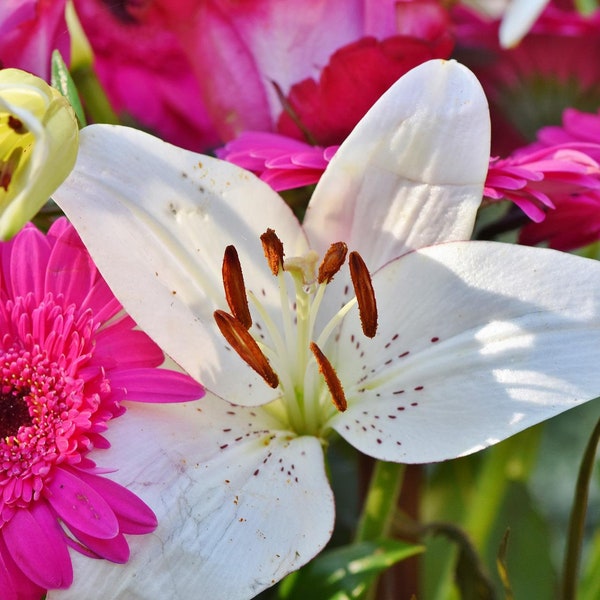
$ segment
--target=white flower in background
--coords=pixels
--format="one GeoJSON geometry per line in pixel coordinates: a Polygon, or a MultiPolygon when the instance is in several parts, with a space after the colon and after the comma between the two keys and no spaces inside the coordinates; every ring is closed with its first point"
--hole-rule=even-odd
{"type": "Polygon", "coordinates": [[[205,385],[209,394],[199,403],[161,408],[161,418],[151,416],[143,405],[128,409],[128,430],[120,435],[118,421],[111,429],[113,463],[123,465],[114,476],[151,506],[160,521],[155,535],[131,540],[132,558],[125,567],[73,558],[79,573],[72,587],[48,598],[160,597],[233,599],[250,598],[310,560],[328,541],[334,522],[333,498],[325,472],[323,448],[334,431],[370,457],[399,462],[433,462],[473,452],[600,394],[600,263],[548,250],[469,241],[489,162],[489,116],[484,94],[471,72],[455,62],[433,61],[416,68],[394,85],[362,120],[334,157],[313,195],[303,226],[269,186],[232,164],[184,151],[136,130],[107,126],[86,127],[76,169],[54,197],[75,225],[108,282],[135,320],[186,370],[205,385]],[[137,414],[140,432],[155,442],[131,459],[128,441],[137,414]]]}
{"type": "Polygon", "coordinates": [[[1,69],[0,74],[0,241],[10,239],[34,216],[69,173],[75,163],[78,145],[78,125],[73,111],[68,101],[55,89],[39,78],[18,69],[1,69]]]}
{"type": "Polygon", "coordinates": [[[545,8],[548,4],[550,0],[510,0],[504,12],[500,26],[499,35],[500,43],[503,48],[510,48],[516,46],[521,40],[530,30],[545,8]]]}

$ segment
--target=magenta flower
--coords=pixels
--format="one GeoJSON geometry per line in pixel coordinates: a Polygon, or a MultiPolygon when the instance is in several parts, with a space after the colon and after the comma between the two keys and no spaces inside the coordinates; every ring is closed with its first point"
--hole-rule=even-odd
{"type": "MultiPolygon", "coordinates": [[[[157,522],[153,512],[141,499],[105,475],[107,467],[96,467],[94,450],[111,446],[105,434],[112,420],[126,413],[121,401],[178,402],[201,397],[202,388],[182,373],[157,368],[164,360],[161,350],[128,317],[98,272],[73,228],[63,218],[54,224],[46,236],[30,225],[9,242],[0,245],[0,321],[1,339],[0,452],[3,458],[0,473],[0,588],[3,600],[38,600],[47,588],[68,588],[74,580],[69,548],[87,556],[124,564],[129,558],[129,547],[125,534],[144,534],[154,530],[157,522]]],[[[129,439],[133,453],[142,440],[129,439]]],[[[107,465],[112,471],[120,466],[107,465]]]]}
{"type": "Polygon", "coordinates": [[[0,67],[16,67],[27,71],[49,81],[52,51],[57,48],[68,61],[70,40],[65,19],[65,10],[66,0],[3,0],[0,15],[0,67]]]}
{"type": "Polygon", "coordinates": [[[165,27],[164,22],[152,22],[135,15],[133,3],[110,3],[97,0],[75,0],[74,4],[82,25],[94,51],[96,71],[114,109],[127,123],[132,120],[145,129],[150,130],[168,141],[189,149],[206,150],[216,146],[220,141],[209,120],[202,99],[199,86],[188,59],[177,37],[165,27]]]}
{"type": "MultiPolygon", "coordinates": [[[[600,221],[598,217],[600,206],[600,193],[597,185],[591,185],[587,177],[587,183],[585,187],[571,190],[567,193],[558,194],[554,199],[554,209],[546,213],[543,222],[527,224],[520,232],[519,241],[524,244],[533,245],[545,242],[551,247],[562,250],[572,250],[600,240],[600,221]]],[[[590,165],[600,161],[600,115],[580,112],[574,109],[567,109],[563,114],[562,126],[545,127],[538,132],[538,141],[530,147],[539,153],[550,152],[552,148],[560,147],[570,149],[571,155],[585,156],[590,165]]]]}
{"type": "Polygon", "coordinates": [[[572,194],[580,194],[600,189],[600,165],[586,153],[575,148],[585,149],[584,145],[564,144],[545,148],[527,147],[505,159],[495,158],[491,159],[484,189],[484,197],[494,200],[504,199],[511,200],[534,222],[544,221],[548,208],[554,209],[556,200],[572,194]]]}
{"type": "MultiPolygon", "coordinates": [[[[393,30],[401,33],[381,40],[370,36],[364,37],[343,46],[333,53],[317,78],[310,77],[292,85],[286,97],[278,98],[280,114],[274,126],[277,132],[244,131],[216,152],[218,156],[255,173],[277,191],[295,188],[316,183],[339,146],[376,101],[396,80],[413,68],[433,58],[447,58],[451,53],[453,41],[449,33],[448,14],[438,3],[427,0],[399,2],[396,7],[398,26],[393,30]]],[[[283,97],[283,89],[278,83],[277,88],[283,97]]]]}
{"type": "Polygon", "coordinates": [[[531,223],[524,226],[519,233],[519,243],[527,245],[536,245],[545,242],[549,247],[559,250],[570,251],[587,245],[600,240],[600,192],[596,191],[587,194],[562,197],[555,204],[555,210],[548,211],[544,220],[538,223],[531,223]]]}
{"type": "Polygon", "coordinates": [[[217,156],[256,174],[276,191],[291,189],[313,184],[317,182],[339,146],[330,146],[326,148],[311,145],[283,135],[273,133],[253,132],[243,132],[240,136],[217,151],[217,156]]]}
{"type": "Polygon", "coordinates": [[[543,128],[538,132],[537,136],[540,146],[544,147],[557,144],[585,144],[584,151],[596,161],[600,161],[600,112],[592,113],[588,113],[582,112],[573,108],[567,108],[562,115],[562,126],[548,126],[543,128]]]}
{"type": "Polygon", "coordinates": [[[307,0],[297,5],[269,0],[250,0],[235,4],[235,10],[228,0],[181,0],[173,1],[157,0],[152,3],[130,4],[127,9],[132,21],[158,24],[174,34],[187,54],[209,115],[222,140],[229,140],[246,130],[272,131],[283,107],[277,89],[286,97],[293,85],[308,78],[318,78],[321,71],[335,51],[364,37],[371,36],[379,40],[397,34],[396,0],[307,0]]]}

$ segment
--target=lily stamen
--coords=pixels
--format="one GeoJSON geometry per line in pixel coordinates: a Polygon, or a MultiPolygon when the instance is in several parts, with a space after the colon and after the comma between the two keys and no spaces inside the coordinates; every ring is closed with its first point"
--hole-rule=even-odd
{"type": "Polygon", "coordinates": [[[376,299],[370,275],[368,270],[364,261],[358,252],[354,251],[350,253],[349,260],[350,273],[358,305],[360,318],[363,332],[365,336],[372,338],[376,335],[378,318],[376,299]]]}
{"type": "Polygon", "coordinates": [[[327,358],[315,342],[310,342],[310,348],[318,365],[319,370],[322,375],[330,392],[333,403],[340,412],[344,412],[347,408],[347,402],[343,388],[335,370],[327,358]]]}
{"type": "Polygon", "coordinates": [[[318,283],[320,284],[324,282],[329,283],[341,268],[345,261],[347,253],[347,245],[343,242],[337,242],[332,244],[331,244],[322,261],[318,273],[318,283]]]}
{"type": "Polygon", "coordinates": [[[269,362],[252,336],[247,330],[243,324],[234,317],[221,310],[216,310],[213,314],[216,323],[221,333],[231,346],[234,351],[254,370],[261,376],[270,387],[274,389],[278,387],[279,383],[279,379],[269,362]]]}
{"type": "Polygon", "coordinates": [[[283,244],[276,234],[274,230],[269,228],[260,237],[265,255],[266,258],[273,275],[277,276],[283,265],[284,253],[283,244]]]}
{"type": "Polygon", "coordinates": [[[250,313],[243,275],[238,253],[232,244],[226,247],[223,259],[222,270],[223,284],[227,303],[234,317],[248,329],[252,326],[252,318],[250,313]]]}

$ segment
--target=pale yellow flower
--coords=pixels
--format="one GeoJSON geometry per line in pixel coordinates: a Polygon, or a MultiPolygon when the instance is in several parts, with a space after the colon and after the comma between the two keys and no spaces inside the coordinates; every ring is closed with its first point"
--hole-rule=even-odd
{"type": "Polygon", "coordinates": [[[78,147],[78,125],[73,111],[68,101],[57,91],[41,79],[18,69],[0,69],[0,240],[7,240],[17,233],[25,223],[33,217],[70,172],[74,165],[78,147]]]}

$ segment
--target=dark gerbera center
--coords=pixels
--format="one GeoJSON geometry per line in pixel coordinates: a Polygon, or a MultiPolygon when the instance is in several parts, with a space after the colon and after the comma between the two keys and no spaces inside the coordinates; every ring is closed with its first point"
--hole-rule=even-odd
{"type": "Polygon", "coordinates": [[[102,371],[90,366],[93,349],[93,334],[96,328],[91,311],[78,312],[74,305],[64,306],[60,297],[56,301],[52,294],[48,294],[40,301],[32,293],[0,304],[0,384],[0,526],[12,517],[12,507],[26,505],[42,493],[47,478],[55,464],[79,465],[93,445],[95,437],[105,421],[112,417],[111,409],[99,412],[104,395],[110,389],[102,371]]]}
{"type": "Polygon", "coordinates": [[[24,395],[22,391],[16,390],[11,390],[7,391],[3,390],[0,396],[0,438],[6,438],[10,436],[16,435],[20,427],[24,425],[32,425],[32,419],[29,413],[28,405],[24,399],[24,395]]]}

